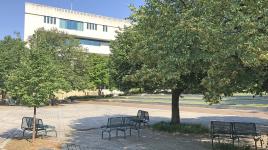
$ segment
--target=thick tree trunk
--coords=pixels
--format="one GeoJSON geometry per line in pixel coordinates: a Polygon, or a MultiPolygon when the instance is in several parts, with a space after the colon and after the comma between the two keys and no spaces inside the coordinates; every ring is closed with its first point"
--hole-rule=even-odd
{"type": "Polygon", "coordinates": [[[33,123],[33,128],[32,139],[33,143],[35,141],[36,133],[36,106],[34,106],[34,110],[33,123]]]}
{"type": "Polygon", "coordinates": [[[173,89],[172,92],[172,110],[171,123],[174,124],[180,124],[180,113],[179,104],[179,100],[180,96],[183,91],[184,90],[178,89],[173,89]]]}

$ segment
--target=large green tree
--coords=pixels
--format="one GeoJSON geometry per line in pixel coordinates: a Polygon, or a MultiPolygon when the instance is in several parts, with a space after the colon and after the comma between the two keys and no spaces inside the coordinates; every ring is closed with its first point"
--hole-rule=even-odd
{"type": "MultiPolygon", "coordinates": [[[[7,77],[5,84],[7,87],[9,94],[16,97],[21,100],[22,103],[31,107],[34,107],[34,119],[36,116],[36,108],[47,102],[52,95],[59,90],[64,90],[66,91],[79,88],[85,88],[84,84],[82,83],[82,79],[81,70],[85,70],[83,68],[84,65],[83,60],[85,60],[84,55],[83,49],[79,45],[78,41],[74,39],[70,36],[56,30],[46,31],[43,29],[39,29],[34,33],[29,42],[29,48],[22,54],[20,59],[19,64],[15,69],[11,70],[7,77]]],[[[33,139],[35,138],[35,118],[34,120],[34,126],[33,139]]]]}
{"type": "Polygon", "coordinates": [[[133,14],[130,18],[133,23],[132,27],[126,28],[124,33],[119,33],[117,38],[112,44],[113,54],[111,58],[114,78],[118,82],[118,86],[126,84],[131,87],[140,86],[144,87],[149,86],[153,89],[172,89],[172,123],[180,123],[179,106],[179,96],[183,93],[187,92],[196,93],[194,92],[204,93],[206,100],[211,103],[218,103],[223,95],[228,96],[235,92],[242,92],[249,91],[255,93],[267,91],[267,25],[267,1],[261,0],[257,2],[249,1],[225,1],[203,0],[197,1],[175,0],[146,0],[145,5],[137,9],[133,8],[133,14]]]}
{"type": "Polygon", "coordinates": [[[202,90],[201,81],[206,76],[206,72],[209,65],[210,57],[210,52],[203,48],[206,44],[204,41],[207,37],[206,31],[200,29],[201,23],[197,21],[201,14],[194,12],[194,5],[188,1],[187,2],[179,1],[173,1],[147,0],[145,5],[135,10],[131,18],[134,25],[118,35],[117,40],[113,42],[112,47],[113,50],[112,61],[114,72],[124,72],[123,77],[120,78],[122,82],[126,81],[134,83],[139,83],[139,86],[147,87],[149,86],[153,89],[172,89],[172,123],[180,123],[179,104],[180,95],[184,92],[194,92],[202,90]]]}

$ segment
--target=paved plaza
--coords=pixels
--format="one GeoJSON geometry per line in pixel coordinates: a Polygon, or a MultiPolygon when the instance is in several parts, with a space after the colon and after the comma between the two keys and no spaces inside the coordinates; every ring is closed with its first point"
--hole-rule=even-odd
{"type": "MultiPolygon", "coordinates": [[[[54,125],[58,132],[58,136],[57,140],[61,143],[72,143],[88,147],[91,149],[115,149],[120,147],[122,149],[163,149],[162,139],[168,140],[169,142],[173,141],[174,145],[167,144],[170,146],[183,147],[187,147],[187,145],[195,145],[190,142],[199,142],[197,141],[193,141],[189,142],[189,139],[180,139],[180,136],[171,137],[165,133],[153,132],[147,129],[144,130],[140,139],[135,136],[127,137],[127,139],[119,138],[115,138],[110,141],[106,140],[101,140],[100,126],[105,125],[108,117],[115,116],[122,116],[135,115],[139,109],[147,110],[150,114],[151,124],[160,121],[166,121],[170,119],[170,105],[148,104],[122,103],[110,102],[80,102],[78,103],[61,105],[53,107],[42,107],[37,109],[37,117],[43,119],[44,124],[54,125]],[[183,141],[184,145],[176,145],[176,140],[183,141]]],[[[193,123],[200,123],[208,127],[210,120],[234,121],[255,122],[259,124],[268,124],[268,114],[264,112],[245,110],[217,109],[208,108],[188,107],[183,106],[181,109],[182,122],[193,123]]],[[[0,106],[0,150],[8,142],[10,138],[21,136],[20,124],[23,116],[32,116],[33,110],[32,108],[17,106],[0,106]]]]}

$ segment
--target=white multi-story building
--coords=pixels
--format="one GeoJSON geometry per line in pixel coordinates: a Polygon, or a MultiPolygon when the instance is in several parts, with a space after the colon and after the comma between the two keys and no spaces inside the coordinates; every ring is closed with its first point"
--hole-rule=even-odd
{"type": "Polygon", "coordinates": [[[43,28],[47,30],[55,28],[68,34],[75,36],[75,38],[79,39],[82,46],[86,48],[87,52],[92,53],[105,54],[109,54],[111,53],[109,45],[110,41],[115,39],[116,31],[130,25],[130,22],[127,20],[119,19],[108,17],[87,13],[81,12],[60,8],[43,5],[31,3],[25,3],[25,13],[24,36],[24,40],[28,41],[29,37],[34,34],[34,31],[40,28],[43,28]]]}

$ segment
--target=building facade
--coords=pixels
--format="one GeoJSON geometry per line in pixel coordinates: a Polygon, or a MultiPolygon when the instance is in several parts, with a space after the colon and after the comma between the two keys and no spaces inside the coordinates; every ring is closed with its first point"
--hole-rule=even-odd
{"type": "Polygon", "coordinates": [[[56,29],[55,28],[68,34],[73,35],[76,39],[80,40],[80,44],[86,48],[87,53],[93,53],[109,55],[111,53],[109,45],[109,42],[115,39],[116,31],[130,25],[130,22],[127,20],[113,18],[86,13],[71,10],[43,5],[31,3],[25,3],[25,12],[24,35],[24,40],[28,41],[30,37],[34,34],[35,30],[42,28],[47,29],[45,30],[56,29]]]}

